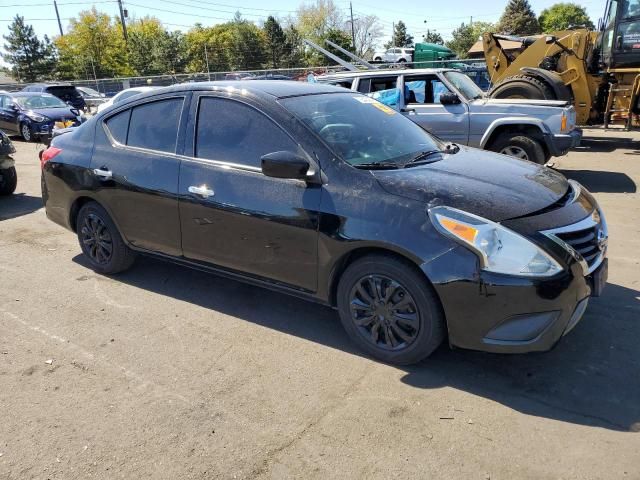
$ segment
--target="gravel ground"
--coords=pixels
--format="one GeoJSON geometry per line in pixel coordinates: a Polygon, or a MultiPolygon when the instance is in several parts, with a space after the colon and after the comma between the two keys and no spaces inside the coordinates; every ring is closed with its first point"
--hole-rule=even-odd
{"type": "Polygon", "coordinates": [[[409,368],[387,366],[365,357],[352,347],[332,310],[282,295],[151,259],[141,259],[133,270],[113,278],[96,275],[84,263],[75,236],[47,220],[40,200],[38,146],[17,141],[18,194],[0,201],[0,479],[88,479],[327,478],[584,479],[640,479],[640,194],[640,133],[586,130],[583,147],[556,162],[555,167],[592,189],[603,207],[610,227],[610,279],[603,296],[592,301],[583,321],[553,351],[543,354],[504,356],[440,349],[423,364],[409,368]]]}

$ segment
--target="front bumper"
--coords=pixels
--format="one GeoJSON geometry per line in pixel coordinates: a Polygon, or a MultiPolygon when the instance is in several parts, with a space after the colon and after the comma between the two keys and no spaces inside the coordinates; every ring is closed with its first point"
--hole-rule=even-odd
{"type": "Polygon", "coordinates": [[[591,294],[590,278],[584,276],[580,263],[574,262],[563,272],[549,279],[538,279],[495,274],[480,270],[477,258],[472,252],[460,246],[430,262],[423,264],[421,268],[430,280],[440,298],[447,321],[450,344],[455,347],[499,353],[521,353],[550,350],[559,339],[576,325],[584,312],[591,294]]]}
{"type": "Polygon", "coordinates": [[[582,138],[582,129],[578,128],[574,128],[572,131],[566,134],[549,134],[545,135],[545,141],[548,151],[553,156],[563,156],[572,148],[579,146],[582,138]]]}

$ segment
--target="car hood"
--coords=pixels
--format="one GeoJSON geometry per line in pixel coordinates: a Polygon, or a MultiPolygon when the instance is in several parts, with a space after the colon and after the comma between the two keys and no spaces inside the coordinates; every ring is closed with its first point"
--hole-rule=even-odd
{"type": "Polygon", "coordinates": [[[70,108],[36,108],[30,110],[34,112],[45,116],[52,120],[69,119],[74,119],[77,117],[72,113],[70,108]]]}
{"type": "Polygon", "coordinates": [[[375,170],[371,171],[383,189],[392,194],[424,202],[430,206],[445,205],[463,210],[497,222],[527,215],[543,209],[557,202],[568,192],[569,184],[565,177],[551,169],[529,162],[486,151],[466,147],[462,147],[458,153],[444,156],[443,160],[424,165],[395,170],[375,170]]]}

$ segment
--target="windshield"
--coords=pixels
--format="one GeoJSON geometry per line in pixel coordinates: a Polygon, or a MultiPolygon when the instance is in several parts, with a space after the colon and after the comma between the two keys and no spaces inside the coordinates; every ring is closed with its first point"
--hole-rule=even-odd
{"type": "Polygon", "coordinates": [[[376,163],[399,165],[411,160],[417,153],[442,149],[440,142],[395,110],[371,98],[356,93],[310,95],[290,98],[280,101],[284,106],[322,138],[332,150],[348,163],[354,166],[376,163]]]}
{"type": "Polygon", "coordinates": [[[13,97],[13,100],[23,108],[27,109],[42,108],[66,108],[69,106],[58,98],[52,95],[43,94],[41,95],[19,96],[13,97]]]}
{"type": "Polygon", "coordinates": [[[484,97],[484,92],[466,75],[462,73],[453,71],[445,71],[444,75],[448,81],[452,83],[455,88],[468,100],[472,100],[482,98],[484,97]]]}

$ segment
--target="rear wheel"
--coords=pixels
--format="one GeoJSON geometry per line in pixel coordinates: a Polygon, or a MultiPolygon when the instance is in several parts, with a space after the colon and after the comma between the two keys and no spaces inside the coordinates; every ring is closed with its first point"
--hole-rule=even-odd
{"type": "Polygon", "coordinates": [[[492,98],[505,99],[540,99],[555,100],[556,96],[553,89],[547,83],[536,78],[525,75],[516,75],[508,77],[493,88],[488,95],[492,98]]]}
{"type": "Polygon", "coordinates": [[[17,173],[15,167],[11,167],[9,168],[0,170],[0,194],[1,196],[13,194],[17,186],[17,173]]]}
{"type": "Polygon", "coordinates": [[[347,268],[340,279],[337,294],[337,304],[342,324],[349,335],[359,347],[371,355],[385,362],[397,364],[408,364],[415,363],[429,356],[441,343],[445,336],[444,318],[437,296],[423,275],[410,263],[391,256],[381,255],[369,255],[356,261],[347,268]]]}
{"type": "Polygon", "coordinates": [[[536,139],[516,133],[511,134],[506,133],[499,136],[493,143],[489,149],[493,151],[514,157],[544,165],[548,159],[541,143],[536,139]]]}
{"type": "Polygon", "coordinates": [[[76,224],[77,234],[82,251],[95,271],[104,274],[112,274],[121,272],[128,269],[133,263],[135,259],[135,254],[124,242],[115,225],[104,208],[95,202],[88,202],[79,211],[76,224]]]}
{"type": "Polygon", "coordinates": [[[376,62],[381,62],[382,60],[382,58],[380,57],[376,57],[372,60],[376,62]]]}

